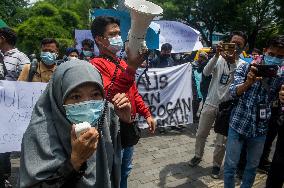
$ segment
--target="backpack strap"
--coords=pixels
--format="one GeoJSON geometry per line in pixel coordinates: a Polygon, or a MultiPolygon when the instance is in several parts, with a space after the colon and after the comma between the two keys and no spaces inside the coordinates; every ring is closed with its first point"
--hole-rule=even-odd
{"type": "Polygon", "coordinates": [[[37,71],[38,63],[37,59],[35,57],[31,62],[28,76],[27,80],[28,82],[32,82],[34,76],[37,71]]]}

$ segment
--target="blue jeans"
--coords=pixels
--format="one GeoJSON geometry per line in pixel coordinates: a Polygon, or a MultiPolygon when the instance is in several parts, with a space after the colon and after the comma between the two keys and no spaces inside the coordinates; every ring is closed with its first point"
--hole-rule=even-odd
{"type": "Polygon", "coordinates": [[[230,127],[227,140],[226,151],[226,155],[224,167],[224,188],[235,188],[235,183],[234,179],[236,170],[240,157],[241,150],[245,141],[247,144],[247,155],[246,157],[247,161],[244,172],[241,187],[239,188],[251,188],[254,182],[257,167],[258,167],[261,156],[262,155],[266,136],[260,136],[251,138],[245,137],[238,133],[230,127]]]}
{"type": "Polygon", "coordinates": [[[132,159],[134,151],[134,146],[130,146],[132,147],[127,147],[122,149],[121,154],[122,159],[121,168],[121,177],[120,188],[127,188],[127,179],[131,171],[132,167],[132,159]]]}

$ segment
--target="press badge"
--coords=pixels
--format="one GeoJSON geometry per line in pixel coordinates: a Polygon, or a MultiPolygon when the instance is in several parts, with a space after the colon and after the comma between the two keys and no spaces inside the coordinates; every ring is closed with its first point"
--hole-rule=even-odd
{"type": "Polygon", "coordinates": [[[266,105],[264,104],[259,104],[259,119],[262,120],[266,120],[267,118],[266,105]]]}
{"type": "Polygon", "coordinates": [[[227,84],[229,80],[229,75],[227,75],[223,73],[221,76],[220,83],[224,85],[228,85],[227,84]]]}

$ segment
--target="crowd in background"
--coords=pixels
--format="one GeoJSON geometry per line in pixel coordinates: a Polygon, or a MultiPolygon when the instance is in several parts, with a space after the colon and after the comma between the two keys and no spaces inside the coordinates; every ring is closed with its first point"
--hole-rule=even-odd
{"type": "MultiPolygon", "coordinates": [[[[254,49],[251,54],[251,63],[244,61],[242,55],[246,48],[248,37],[242,31],[232,32],[228,42],[236,45],[231,53],[225,50],[222,42],[212,48],[208,52],[200,51],[189,53],[171,54],[172,46],[167,43],[162,45],[160,52],[152,50],[145,62],[143,54],[137,57],[127,56],[127,45],[125,49],[126,53],[122,57],[123,42],[120,36],[120,26],[119,21],[111,17],[98,17],[93,21],[91,29],[94,40],[86,39],[82,41],[82,49],[77,49],[73,47],[67,48],[62,60],[58,59],[59,44],[54,38],[46,38],[41,41],[41,52],[38,57],[32,54],[29,58],[15,47],[17,38],[16,33],[11,29],[6,27],[0,29],[0,79],[12,81],[51,82],[44,95],[56,95],[54,99],[48,99],[37,103],[36,108],[40,113],[33,114],[31,122],[24,136],[23,140],[19,183],[20,187],[32,187],[52,185],[56,187],[67,187],[74,183],[79,186],[116,187],[127,187],[127,179],[132,167],[131,163],[135,145],[139,141],[139,136],[128,138],[130,131],[135,132],[139,131],[137,127],[136,114],[144,116],[153,134],[155,130],[155,122],[153,116],[139,94],[134,80],[136,71],[139,67],[162,68],[188,63],[192,64],[192,86],[193,94],[193,111],[194,121],[199,124],[196,135],[195,154],[188,164],[193,167],[197,166],[202,160],[206,140],[213,125],[216,135],[211,177],[216,179],[220,178],[220,172],[224,157],[224,184],[225,188],[235,187],[235,175],[242,181],[241,188],[252,187],[257,169],[268,174],[266,188],[281,188],[284,182],[283,125],[283,109],[284,71],[279,71],[284,65],[284,36],[278,36],[268,40],[264,50],[254,49]],[[83,119],[82,111],[88,115],[90,109],[97,110],[97,123],[99,128],[90,130],[78,138],[73,135],[74,131],[70,125],[79,122],[83,119]],[[259,65],[269,65],[273,67],[278,66],[277,75],[261,75],[259,65]],[[100,119],[103,115],[117,126],[119,121],[121,137],[115,128],[103,127],[104,123],[100,124],[100,119]],[[53,137],[50,141],[54,146],[44,149],[44,139],[35,134],[36,131],[53,137]],[[272,163],[269,159],[272,143],[278,137],[274,155],[272,163]],[[29,167],[28,158],[41,161],[42,165],[29,167]],[[93,95],[87,96],[80,91],[88,88],[93,95]],[[119,119],[112,119],[112,104],[119,119]],[[100,55],[95,57],[94,50],[95,43],[100,51],[100,55]],[[41,110],[51,110],[51,114],[40,114],[41,110]],[[55,129],[48,133],[43,129],[51,126],[55,129]],[[92,102],[104,99],[111,104],[92,102]],[[70,131],[70,136],[62,136],[62,131],[70,131]],[[74,110],[68,115],[69,110],[68,105],[73,105],[74,110]],[[62,123],[62,127],[50,121],[57,121],[62,123]],[[83,160],[79,159],[81,153],[85,152],[83,160]],[[117,137],[121,138],[122,149],[119,143],[117,137]],[[99,160],[101,164],[96,164],[93,160],[99,160]],[[56,79],[61,79],[63,83],[58,83],[56,79]],[[105,141],[98,138],[105,136],[105,141]]],[[[8,178],[11,172],[10,153],[0,154],[0,184],[9,188],[8,178]]]]}

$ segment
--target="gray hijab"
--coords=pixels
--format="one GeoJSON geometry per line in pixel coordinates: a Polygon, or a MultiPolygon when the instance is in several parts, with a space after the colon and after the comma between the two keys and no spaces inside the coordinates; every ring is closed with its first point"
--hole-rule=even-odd
{"type": "MultiPolygon", "coordinates": [[[[98,84],[103,92],[103,82],[100,73],[92,65],[85,61],[77,60],[72,60],[59,66],[56,70],[46,89],[34,107],[30,123],[23,137],[22,143],[20,167],[18,185],[20,187],[40,187],[40,182],[52,176],[63,163],[71,157],[71,124],[66,118],[63,103],[65,98],[71,90],[83,83],[90,82],[98,84]]],[[[114,112],[113,107],[109,107],[106,114],[104,123],[102,127],[101,133],[96,152],[87,160],[87,169],[82,177],[74,187],[91,187],[106,188],[119,187],[120,173],[120,138],[118,135],[118,119],[114,112]]]]}

